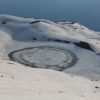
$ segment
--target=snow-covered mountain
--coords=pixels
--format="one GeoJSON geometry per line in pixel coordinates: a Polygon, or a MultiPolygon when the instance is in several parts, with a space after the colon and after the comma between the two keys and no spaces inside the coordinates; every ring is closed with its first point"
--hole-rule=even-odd
{"type": "Polygon", "coordinates": [[[54,22],[47,20],[43,19],[27,18],[23,18],[7,15],[0,15],[0,63],[0,72],[1,76],[0,83],[0,99],[3,100],[17,100],[21,98],[25,100],[33,100],[31,99],[40,100],[44,100],[44,97],[48,98],[46,100],[52,99],[57,100],[64,100],[68,99],[73,100],[79,99],[77,100],[99,100],[100,94],[99,84],[100,76],[100,32],[95,32],[75,22],[54,22]],[[35,83],[38,81],[32,80],[32,77],[38,78],[38,76],[40,80],[39,83],[35,83]],[[49,69],[52,69],[60,71],[62,72],[60,72],[54,71],[49,69]],[[48,80],[51,84],[49,89],[48,82],[48,80]],[[35,97],[32,97],[33,93],[34,93],[35,97]],[[74,83],[72,87],[71,86],[72,83],[74,83]],[[16,84],[20,84],[17,87],[16,84]],[[94,86],[98,84],[98,87],[94,86]],[[55,99],[54,96],[58,96],[55,99]],[[12,85],[10,85],[6,84],[8,83],[12,85]],[[60,86],[62,88],[57,88],[60,86]],[[63,86],[61,85],[66,84],[63,86]],[[70,95],[67,97],[65,96],[70,95]],[[82,82],[82,84],[79,83],[82,82]],[[6,97],[3,96],[6,95],[6,97]],[[19,63],[21,64],[16,64],[19,63]],[[34,69],[37,68],[39,69],[34,69]],[[74,76],[77,75],[79,76],[74,76]],[[87,78],[89,79],[84,79],[87,78]],[[29,84],[32,83],[31,85],[29,84]],[[51,88],[54,87],[56,88],[51,88]],[[92,88],[95,87],[97,88],[92,88]],[[79,88],[78,90],[76,89],[79,88]],[[95,97],[94,95],[95,92],[95,97]]]}

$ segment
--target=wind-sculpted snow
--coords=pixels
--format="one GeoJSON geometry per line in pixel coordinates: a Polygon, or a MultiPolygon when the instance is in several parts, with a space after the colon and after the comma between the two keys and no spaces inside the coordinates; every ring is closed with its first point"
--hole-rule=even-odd
{"type": "Polygon", "coordinates": [[[95,32],[75,22],[55,22],[43,19],[26,18],[22,18],[8,15],[0,15],[0,58],[5,59],[9,59],[9,58],[17,62],[27,65],[31,67],[47,68],[51,69],[62,70],[62,71],[70,74],[81,75],[89,78],[96,79],[94,78],[100,79],[100,32],[95,32]],[[34,50],[38,50],[35,54],[34,50]],[[40,46],[44,48],[41,50],[40,46]],[[8,54],[10,55],[8,58],[8,54]]]}

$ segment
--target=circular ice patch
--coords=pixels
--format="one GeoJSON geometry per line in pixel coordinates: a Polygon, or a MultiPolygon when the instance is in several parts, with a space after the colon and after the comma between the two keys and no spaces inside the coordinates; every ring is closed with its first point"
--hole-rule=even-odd
{"type": "Polygon", "coordinates": [[[57,48],[51,47],[35,47],[31,48],[27,48],[15,51],[10,53],[9,55],[10,59],[26,65],[29,66],[39,68],[45,68],[59,70],[63,70],[74,65],[76,63],[77,59],[75,55],[71,52],[70,51],[57,48]]]}

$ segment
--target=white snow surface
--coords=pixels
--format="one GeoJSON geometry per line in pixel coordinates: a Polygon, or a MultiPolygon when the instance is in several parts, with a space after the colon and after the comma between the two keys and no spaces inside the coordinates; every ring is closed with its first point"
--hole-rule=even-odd
{"type": "MultiPolygon", "coordinates": [[[[100,32],[95,32],[83,26],[78,23],[64,22],[55,22],[57,23],[47,20],[43,19],[27,18],[22,18],[9,15],[0,15],[0,69],[0,100],[54,100],[99,100],[100,96],[100,32]],[[16,63],[14,61],[10,61],[8,54],[15,51],[20,50],[27,48],[37,48],[40,47],[49,47],[57,49],[58,48],[65,51],[69,51],[74,54],[77,58],[77,62],[72,66],[69,68],[65,69],[61,72],[55,70],[47,69],[31,68],[28,66],[16,63]],[[93,51],[74,45],[81,42],[83,42],[88,44],[93,51]]],[[[47,58],[43,58],[42,63],[44,59],[48,59],[53,62],[54,64],[55,60],[57,64],[64,59],[65,55],[64,55],[60,53],[60,57],[55,53],[54,55],[49,53],[49,49],[47,53],[47,58]],[[51,54],[53,59],[51,60],[51,54]]],[[[36,61],[35,57],[38,57],[37,59],[41,60],[36,54],[33,60],[36,62],[40,62],[41,61],[36,61]]],[[[26,58],[32,62],[32,59],[27,57],[27,54],[22,57],[26,58]]],[[[20,52],[18,52],[18,56],[14,56],[18,58],[20,56],[20,52]]],[[[49,62],[44,62],[47,63],[51,63],[49,62]]],[[[43,54],[39,55],[40,56],[43,54]]]]}
{"type": "Polygon", "coordinates": [[[0,60],[0,100],[68,100],[99,100],[100,96],[100,90],[95,87],[100,87],[99,81],[92,81],[78,76],[68,75],[64,73],[52,70],[44,69],[37,69],[33,68],[33,69],[25,67],[19,64],[12,62],[8,60],[0,60]]]}

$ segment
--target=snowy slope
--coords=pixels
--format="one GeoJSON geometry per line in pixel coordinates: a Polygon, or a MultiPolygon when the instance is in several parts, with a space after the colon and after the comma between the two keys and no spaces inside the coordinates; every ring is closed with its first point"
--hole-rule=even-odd
{"type": "MultiPolygon", "coordinates": [[[[99,32],[95,32],[77,23],[65,22],[60,22],[54,23],[54,22],[42,19],[35,19],[27,18],[23,18],[7,15],[0,15],[0,52],[1,50],[0,55],[2,59],[9,59],[8,54],[14,51],[32,47],[49,46],[55,48],[55,47],[58,48],[65,50],[71,51],[72,53],[76,55],[77,59],[78,59],[76,64],[72,67],[68,69],[66,69],[63,71],[69,73],[73,74],[82,75],[90,78],[94,78],[95,76],[99,76],[96,78],[99,78],[100,72],[100,34],[99,32]]],[[[41,66],[42,62],[40,65],[41,66]]]]}
{"type": "Polygon", "coordinates": [[[73,22],[53,22],[48,20],[42,19],[27,18],[23,18],[7,15],[0,15],[0,71],[0,76],[1,74],[0,83],[0,100],[34,100],[32,99],[39,100],[45,100],[43,99],[49,100],[53,99],[54,100],[67,100],[65,99],[74,100],[99,100],[100,96],[100,32],[95,32],[77,23],[73,22]],[[54,71],[54,70],[58,70],[58,71],[54,71]],[[57,72],[59,71],[63,71],[61,72],[57,72]],[[39,69],[34,69],[37,68],[39,69]]]}

